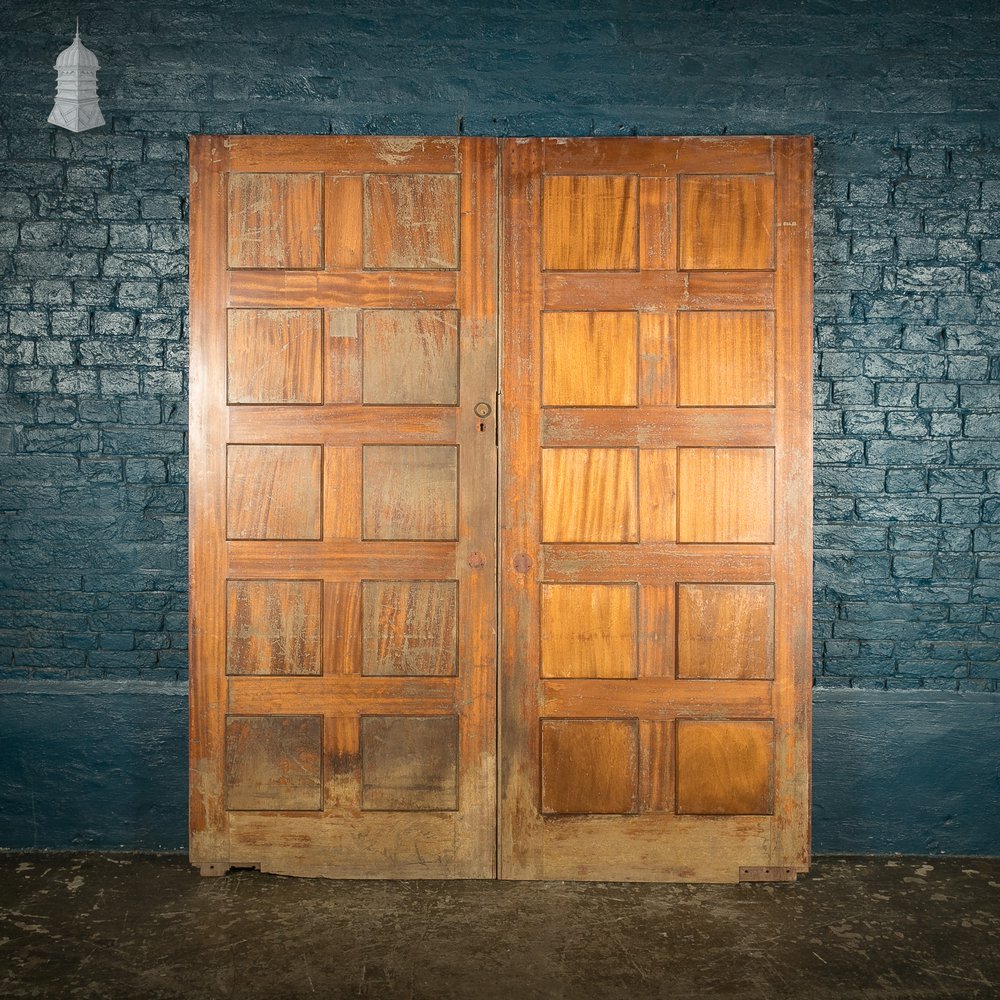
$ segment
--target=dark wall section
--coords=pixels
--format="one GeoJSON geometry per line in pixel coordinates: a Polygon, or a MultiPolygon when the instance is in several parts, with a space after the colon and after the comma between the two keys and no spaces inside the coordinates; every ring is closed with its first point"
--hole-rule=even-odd
{"type": "MultiPolygon", "coordinates": [[[[53,685],[17,726],[39,760],[44,742],[53,763],[76,752],[60,706],[80,703],[81,719],[92,718],[107,682],[182,691],[186,680],[187,134],[200,132],[558,134],[808,133],[816,136],[816,683],[825,688],[876,689],[843,724],[817,711],[817,773],[839,761],[844,780],[817,802],[817,847],[890,850],[934,840],[932,817],[909,809],[973,787],[929,766],[890,774],[871,740],[844,745],[847,732],[863,734],[923,697],[923,735],[939,725],[943,753],[962,733],[988,747],[997,740],[996,718],[961,693],[995,697],[1000,676],[1000,111],[1000,8],[991,0],[944,8],[935,0],[764,0],[751,4],[722,0],[544,0],[525,6],[429,0],[329,4],[95,0],[82,13],[82,38],[98,54],[105,128],[75,136],[45,124],[54,91],[54,56],[70,40],[76,7],[14,0],[0,29],[0,360],[0,701],[19,706],[18,684],[53,685]],[[883,821],[885,809],[929,825],[925,831],[883,821]]],[[[115,783],[87,783],[67,764],[34,800],[47,843],[118,843],[115,783]],[[85,825],[70,820],[73,802],[99,802],[110,797],[85,825]]],[[[1000,805],[971,791],[937,850],[1000,850],[1000,805]],[[978,832],[988,815],[996,832],[991,842],[978,832]]],[[[170,845],[185,801],[181,784],[155,785],[149,757],[139,756],[133,778],[173,796],[159,832],[134,826],[122,843],[170,845]]],[[[107,742],[127,748],[158,724],[159,695],[132,699],[107,742]]],[[[0,794],[20,798],[35,781],[4,768],[0,794]]]]}
{"type": "Polygon", "coordinates": [[[1000,801],[1000,772],[996,751],[996,736],[1000,729],[1000,701],[994,696],[979,694],[900,692],[892,694],[852,690],[817,690],[814,697],[813,842],[815,852],[876,854],[890,851],[913,854],[995,855],[1000,852],[997,805],[1000,801]]]}
{"type": "MultiPolygon", "coordinates": [[[[140,683],[94,682],[86,685],[10,682],[0,701],[0,758],[4,766],[3,807],[0,811],[0,845],[11,848],[178,850],[186,846],[187,700],[180,689],[140,683]]],[[[996,854],[1000,771],[994,754],[982,739],[1000,727],[1000,701],[990,695],[943,692],[932,694],[819,689],[815,698],[813,845],[816,853],[996,854]]]]}
{"type": "Polygon", "coordinates": [[[187,700],[179,686],[172,690],[160,685],[98,681],[86,685],[12,682],[0,698],[0,758],[3,762],[3,807],[0,811],[0,846],[14,848],[177,850],[186,845],[187,735],[187,700]]]}

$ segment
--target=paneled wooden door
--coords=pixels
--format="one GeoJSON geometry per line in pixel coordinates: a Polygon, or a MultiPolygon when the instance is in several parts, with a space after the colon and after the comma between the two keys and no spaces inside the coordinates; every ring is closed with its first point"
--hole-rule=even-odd
{"type": "Polygon", "coordinates": [[[492,877],[495,873],[496,441],[493,415],[497,375],[497,149],[495,140],[338,137],[281,138],[201,137],[192,139],[191,858],[207,874],[246,864],[274,872],[342,877],[492,877]]]}
{"type": "Polygon", "coordinates": [[[501,541],[501,873],[506,878],[715,881],[790,878],[808,865],[811,556],[811,144],[799,138],[702,139],[638,138],[623,140],[512,140],[503,145],[504,202],[501,541]]]}
{"type": "Polygon", "coordinates": [[[727,881],[791,877],[808,863],[811,150],[798,139],[446,140],[208,137],[192,141],[192,860],[207,873],[245,864],[281,872],[352,877],[490,877],[501,877],[727,881]],[[502,355],[500,558],[494,537],[498,496],[494,398],[502,355]],[[502,679],[495,673],[498,578],[502,679]],[[502,344],[497,345],[498,288],[503,290],[502,344]],[[499,706],[501,775],[495,774],[499,706]]]}

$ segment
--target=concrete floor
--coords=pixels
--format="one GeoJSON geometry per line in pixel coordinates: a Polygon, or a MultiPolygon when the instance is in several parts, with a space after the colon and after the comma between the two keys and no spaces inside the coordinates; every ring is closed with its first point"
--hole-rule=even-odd
{"type": "Polygon", "coordinates": [[[179,856],[0,854],[0,996],[150,1000],[203,997],[281,1000],[298,997],[445,998],[567,998],[671,998],[922,1000],[1000,998],[1000,859],[818,859],[811,874],[791,885],[757,884],[731,887],[616,884],[467,882],[351,882],[295,879],[241,872],[203,880],[179,856]]]}

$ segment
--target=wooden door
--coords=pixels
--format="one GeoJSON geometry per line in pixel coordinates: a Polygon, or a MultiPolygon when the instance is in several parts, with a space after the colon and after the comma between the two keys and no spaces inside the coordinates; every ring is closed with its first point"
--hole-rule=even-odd
{"type": "Polygon", "coordinates": [[[504,211],[501,467],[501,874],[505,878],[716,881],[791,878],[808,865],[811,569],[811,144],[799,138],[699,139],[636,138],[619,140],[512,140],[503,144],[504,211]]]}
{"type": "Polygon", "coordinates": [[[503,587],[499,842],[503,877],[730,881],[790,877],[807,866],[810,594],[810,143],[800,139],[505,140],[500,193],[495,140],[209,137],[192,140],[192,612],[191,857],[208,874],[247,864],[269,871],[349,877],[486,877],[496,873],[496,577],[503,587]],[[503,289],[500,557],[496,547],[496,417],[498,287],[503,289]],[[498,194],[505,252],[498,277],[498,194]]]}
{"type": "Polygon", "coordinates": [[[489,877],[495,873],[495,423],[475,412],[477,403],[495,404],[497,311],[497,146],[495,140],[459,139],[195,137],[192,141],[191,698],[191,859],[209,874],[244,865],[282,873],[344,877],[489,877]]]}

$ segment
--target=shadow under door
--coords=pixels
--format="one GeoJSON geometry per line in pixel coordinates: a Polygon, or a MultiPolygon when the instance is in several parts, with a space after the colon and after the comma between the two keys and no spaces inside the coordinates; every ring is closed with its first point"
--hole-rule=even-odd
{"type": "Polygon", "coordinates": [[[793,878],[808,866],[811,548],[811,141],[800,138],[516,139],[208,136],[191,138],[191,860],[207,875],[245,866],[286,874],[368,878],[444,877],[696,881],[793,878]]]}

